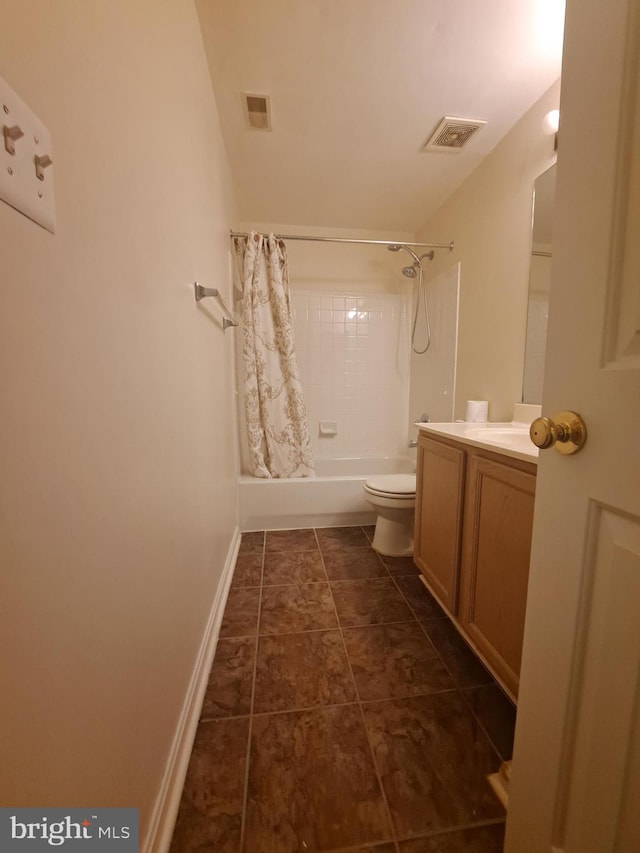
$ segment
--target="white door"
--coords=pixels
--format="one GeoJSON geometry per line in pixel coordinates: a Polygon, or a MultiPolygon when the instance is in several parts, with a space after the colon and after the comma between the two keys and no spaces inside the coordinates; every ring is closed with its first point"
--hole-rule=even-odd
{"type": "Polygon", "coordinates": [[[549,330],[543,411],[548,416],[567,408],[582,414],[588,429],[587,445],[577,455],[563,456],[552,448],[540,452],[530,579],[518,717],[505,850],[509,853],[638,853],[640,849],[640,99],[640,0],[567,0],[549,330]]]}

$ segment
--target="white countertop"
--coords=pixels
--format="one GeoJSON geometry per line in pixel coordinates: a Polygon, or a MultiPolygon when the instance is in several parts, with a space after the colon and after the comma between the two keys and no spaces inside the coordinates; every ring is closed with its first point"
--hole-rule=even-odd
{"type": "Polygon", "coordinates": [[[458,422],[454,423],[417,423],[413,424],[422,432],[445,437],[470,445],[524,461],[537,464],[539,450],[529,439],[529,424],[517,422],[495,423],[477,423],[458,422]]]}

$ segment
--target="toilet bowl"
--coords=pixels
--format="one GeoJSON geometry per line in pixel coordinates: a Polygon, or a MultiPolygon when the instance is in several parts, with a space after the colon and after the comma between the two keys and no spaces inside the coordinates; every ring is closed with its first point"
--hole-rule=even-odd
{"type": "Polygon", "coordinates": [[[413,554],[413,533],[416,479],[415,474],[391,474],[389,475],[377,475],[367,479],[363,487],[365,499],[373,506],[378,514],[372,546],[378,552],[387,556],[409,556],[413,554]]]}

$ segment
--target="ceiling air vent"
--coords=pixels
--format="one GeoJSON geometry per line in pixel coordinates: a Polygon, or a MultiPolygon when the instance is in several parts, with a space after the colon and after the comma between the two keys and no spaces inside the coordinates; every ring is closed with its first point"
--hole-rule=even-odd
{"type": "Polygon", "coordinates": [[[455,152],[461,150],[478,130],[486,125],[486,121],[445,116],[436,128],[424,147],[424,151],[440,151],[455,152]]]}
{"type": "Polygon", "coordinates": [[[243,98],[245,113],[250,128],[263,130],[271,130],[271,117],[269,97],[262,95],[243,93],[243,98]]]}

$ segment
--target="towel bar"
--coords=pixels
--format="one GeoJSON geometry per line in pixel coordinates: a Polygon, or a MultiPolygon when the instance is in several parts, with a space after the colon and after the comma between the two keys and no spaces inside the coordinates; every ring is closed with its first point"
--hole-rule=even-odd
{"type": "Polygon", "coordinates": [[[230,327],[234,327],[238,326],[238,322],[234,318],[233,314],[227,307],[219,291],[215,288],[209,288],[201,286],[198,282],[194,282],[195,301],[198,302],[204,298],[208,297],[212,297],[216,298],[227,316],[223,316],[223,331],[230,327]]]}

